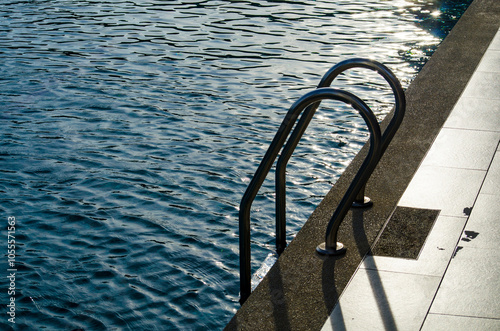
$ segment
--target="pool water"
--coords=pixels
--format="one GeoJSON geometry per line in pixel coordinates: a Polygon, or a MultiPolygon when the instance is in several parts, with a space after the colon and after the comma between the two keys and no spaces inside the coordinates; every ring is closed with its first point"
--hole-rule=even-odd
{"type": "MultiPolygon", "coordinates": [[[[0,9],[0,143],[1,239],[7,241],[8,217],[15,217],[16,329],[85,330],[126,329],[133,330],[222,329],[239,307],[238,207],[241,197],[291,103],[316,86],[324,73],[333,65],[351,57],[368,57],[390,66],[406,88],[471,1],[401,0],[208,1],[113,0],[107,1],[20,0],[2,2],[0,9]]],[[[367,132],[361,119],[352,110],[333,102],[320,109],[298,147],[288,167],[288,235],[290,241],[366,140],[367,132]]],[[[274,183],[270,174],[256,200],[252,214],[252,265],[255,271],[274,248],[274,183]]],[[[351,91],[367,101],[380,119],[392,108],[392,94],[382,79],[366,71],[354,71],[337,79],[334,85],[351,91]]],[[[7,303],[8,278],[1,276],[2,302],[7,303]]],[[[0,264],[1,275],[8,274],[7,249],[0,264]]],[[[12,328],[5,313],[0,328],[12,328]]]]}

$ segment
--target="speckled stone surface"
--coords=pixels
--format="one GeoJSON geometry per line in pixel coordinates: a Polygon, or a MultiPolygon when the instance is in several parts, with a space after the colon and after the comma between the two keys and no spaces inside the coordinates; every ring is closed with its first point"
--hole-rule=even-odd
{"type": "Polygon", "coordinates": [[[323,241],[328,221],[366,155],[367,145],[362,149],[264,279],[228,324],[225,330],[320,330],[332,311],[339,297],[363,258],[369,251],[387,220],[394,211],[399,200],[465,87],[500,25],[500,0],[475,0],[407,90],[407,113],[399,130],[368,183],[366,193],[375,203],[371,209],[350,211],[340,227],[338,239],[347,247],[347,254],[337,257],[324,257],[315,253],[316,246],[323,241]]]}
{"type": "Polygon", "coordinates": [[[378,256],[386,256],[411,259],[417,259],[425,241],[439,214],[439,210],[422,209],[405,207],[397,207],[395,211],[391,216],[386,226],[382,231],[382,234],[376,242],[371,254],[378,256]]]}

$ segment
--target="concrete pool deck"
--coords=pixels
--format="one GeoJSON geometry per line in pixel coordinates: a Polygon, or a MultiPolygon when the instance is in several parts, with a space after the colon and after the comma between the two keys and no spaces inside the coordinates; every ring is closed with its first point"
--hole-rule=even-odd
{"type": "Polygon", "coordinates": [[[367,145],[358,154],[267,275],[226,327],[227,330],[341,330],[377,329],[400,330],[495,329],[500,329],[500,254],[494,247],[500,240],[500,148],[500,0],[475,0],[406,91],[407,111],[404,121],[368,183],[366,193],[374,202],[373,208],[349,211],[339,231],[339,239],[348,248],[345,256],[325,257],[315,254],[315,247],[324,240],[326,224],[366,155],[367,145]],[[416,247],[414,255],[409,254],[410,248],[416,247]]]}
{"type": "Polygon", "coordinates": [[[399,202],[397,206],[440,211],[417,259],[412,259],[387,256],[367,255],[341,296],[331,315],[321,330],[361,330],[368,326],[374,330],[500,330],[500,252],[497,248],[500,240],[500,29],[496,35],[440,132],[399,202]]]}

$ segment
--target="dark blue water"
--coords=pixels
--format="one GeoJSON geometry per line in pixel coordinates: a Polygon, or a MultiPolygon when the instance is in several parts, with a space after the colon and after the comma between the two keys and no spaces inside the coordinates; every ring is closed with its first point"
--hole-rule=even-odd
{"type": "MultiPolygon", "coordinates": [[[[289,106],[302,95],[315,87],[324,73],[337,62],[352,57],[369,57],[389,65],[406,87],[471,1],[386,1],[382,0],[300,1],[163,1],[157,0],[115,1],[1,1],[0,12],[0,185],[1,237],[4,242],[0,275],[8,275],[7,236],[8,217],[16,218],[16,329],[85,330],[126,329],[132,330],[221,329],[238,308],[239,287],[237,217],[239,201],[289,106]]],[[[288,166],[288,230],[291,239],[367,139],[362,120],[347,108],[333,103],[319,111],[288,166]]],[[[253,267],[257,269],[274,245],[274,208],[273,177],[268,178],[254,206],[252,230],[253,267]]],[[[339,78],[337,85],[363,97],[381,118],[392,108],[392,94],[381,79],[362,71],[339,78]]],[[[0,277],[1,305],[9,303],[7,277],[0,277]]],[[[3,330],[14,326],[3,312],[0,325],[3,330]]]]}

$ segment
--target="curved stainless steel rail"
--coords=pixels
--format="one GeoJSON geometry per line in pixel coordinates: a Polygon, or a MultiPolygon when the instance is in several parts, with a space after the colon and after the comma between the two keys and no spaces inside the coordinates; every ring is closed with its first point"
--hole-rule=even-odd
{"type": "MultiPolygon", "coordinates": [[[[343,61],[332,67],[323,77],[318,87],[323,87],[330,86],[333,81],[338,75],[347,70],[353,68],[366,68],[377,72],[386,80],[392,89],[395,100],[395,108],[393,116],[389,124],[382,134],[382,145],[381,158],[390,143],[401,123],[404,116],[406,105],[405,95],[400,83],[394,73],[384,65],[376,61],[359,58],[352,59],[343,61]]],[[[366,183],[361,189],[353,204],[353,207],[368,207],[372,205],[370,198],[364,196],[366,183]]]]}
{"type": "MultiPolygon", "coordinates": [[[[368,155],[342,201],[346,200],[352,204],[358,190],[368,178],[371,173],[367,174],[370,169],[374,168],[380,157],[381,147],[381,135],[379,123],[370,108],[360,99],[351,93],[331,88],[325,87],[317,89],[306,94],[294,103],[289,110],[279,129],[245,192],[240,204],[239,219],[240,253],[240,303],[243,304],[251,293],[250,238],[250,209],[255,198],[272,165],[301,112],[308,106],[313,105],[317,106],[324,99],[338,100],[351,105],[360,113],[368,126],[370,133],[370,147],[368,155]]],[[[334,225],[341,222],[349,207],[349,205],[333,215],[343,216],[334,225]]],[[[304,113],[299,123],[310,122],[310,118],[304,113]]],[[[305,130],[305,125],[301,131],[300,136],[305,130]]],[[[311,118],[314,113],[315,108],[310,115],[311,118]]]]}
{"type": "MultiPolygon", "coordinates": [[[[390,142],[394,136],[402,121],[404,116],[406,104],[404,92],[399,81],[392,71],[382,64],[373,60],[358,58],[343,61],[332,67],[323,77],[318,86],[318,88],[328,87],[338,75],[347,70],[353,68],[363,68],[375,71],[381,75],[389,84],[393,92],[395,99],[395,108],[393,116],[390,122],[382,135],[382,144],[380,156],[381,158],[390,142]]],[[[316,110],[319,106],[320,102],[308,106],[286,144],[277,162],[276,176],[276,247],[279,255],[286,247],[286,183],[286,166],[294,150],[310,122],[316,110]]],[[[372,204],[368,197],[364,197],[364,190],[369,174],[364,183],[356,192],[356,198],[349,204],[355,207],[367,207],[372,204]]],[[[379,161],[378,160],[371,166],[373,167],[370,171],[370,176],[379,161]]],[[[336,238],[336,230],[332,235],[336,238]]]]}

